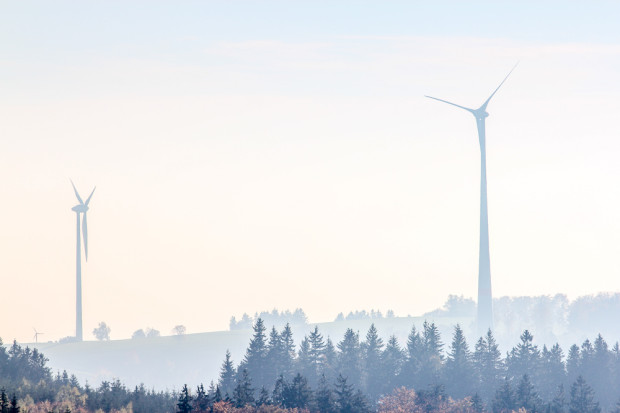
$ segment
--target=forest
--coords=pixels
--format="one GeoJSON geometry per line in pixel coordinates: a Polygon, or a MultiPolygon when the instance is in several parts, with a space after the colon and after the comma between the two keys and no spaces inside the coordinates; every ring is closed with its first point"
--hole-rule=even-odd
{"type": "Polygon", "coordinates": [[[229,353],[225,354],[218,381],[192,389],[184,385],[180,392],[156,391],[141,385],[129,390],[120,380],[104,381],[94,388],[63,372],[52,373],[43,354],[15,342],[8,348],[0,343],[0,413],[42,413],[95,412],[100,413],[249,412],[381,412],[620,412],[620,348],[617,342],[611,347],[600,334],[594,340],[572,345],[566,354],[558,344],[540,348],[534,344],[532,334],[526,330],[521,334],[519,343],[503,355],[491,330],[470,348],[460,326],[456,324],[449,344],[444,343],[434,323],[424,322],[419,330],[413,326],[406,342],[402,346],[394,336],[384,342],[373,324],[362,339],[359,333],[349,328],[337,344],[323,337],[317,327],[302,339],[299,346],[295,345],[291,326],[268,330],[260,317],[253,325],[253,334],[243,359],[236,366],[229,353]]]}

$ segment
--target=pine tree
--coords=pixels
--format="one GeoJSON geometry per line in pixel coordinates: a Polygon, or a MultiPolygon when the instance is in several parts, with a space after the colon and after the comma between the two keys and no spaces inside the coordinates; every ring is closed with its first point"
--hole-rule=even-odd
{"type": "Polygon", "coordinates": [[[590,386],[586,382],[582,376],[578,376],[577,380],[571,385],[570,393],[569,412],[572,413],[600,413],[601,411],[599,403],[594,401],[594,392],[590,386]]]}
{"type": "Polygon", "coordinates": [[[332,341],[328,336],[326,343],[324,353],[324,359],[323,368],[320,373],[326,377],[329,381],[334,382],[336,378],[338,363],[338,355],[332,341]]]}
{"type": "Polygon", "coordinates": [[[233,400],[236,407],[243,407],[247,405],[251,405],[255,402],[254,394],[254,390],[252,387],[252,381],[247,370],[248,369],[243,369],[240,379],[237,381],[237,385],[234,390],[233,395],[233,400]]]}
{"type": "Polygon", "coordinates": [[[471,354],[460,325],[456,324],[455,330],[445,366],[444,377],[448,394],[457,399],[463,398],[472,393],[474,381],[473,368],[471,358],[471,354]]]}
{"type": "Polygon", "coordinates": [[[291,383],[289,384],[285,382],[283,392],[283,401],[282,403],[285,408],[295,408],[304,409],[308,407],[312,399],[312,391],[308,385],[307,379],[298,373],[293,379],[291,383]]]}
{"type": "Polygon", "coordinates": [[[485,411],[484,408],[484,404],[481,397],[480,397],[478,393],[475,393],[473,397],[471,399],[471,405],[473,412],[478,413],[482,413],[485,411]]]}
{"type": "Polygon", "coordinates": [[[282,346],[282,351],[280,365],[281,363],[281,369],[280,374],[284,374],[284,377],[288,378],[292,377],[293,372],[293,368],[295,356],[295,346],[293,338],[292,330],[288,322],[280,335],[282,346]]]}
{"type": "Polygon", "coordinates": [[[563,384],[560,384],[557,389],[556,393],[553,398],[548,409],[549,413],[565,413],[565,407],[566,405],[564,388],[563,384]]]}
{"type": "Polygon", "coordinates": [[[408,387],[418,388],[419,378],[419,374],[421,366],[421,361],[423,349],[422,340],[414,325],[408,337],[406,348],[406,359],[401,374],[400,382],[408,387]]]}
{"type": "Polygon", "coordinates": [[[312,367],[306,376],[310,385],[314,387],[318,382],[319,376],[323,370],[325,345],[323,337],[319,332],[316,326],[315,327],[308,337],[309,344],[310,346],[308,355],[310,364],[312,367]]]}
{"type": "Polygon", "coordinates": [[[343,340],[338,343],[339,355],[339,371],[342,376],[346,378],[351,385],[356,386],[360,384],[361,378],[361,371],[360,367],[361,361],[361,352],[359,340],[359,335],[350,328],[346,330],[343,340]]]}
{"type": "Polygon", "coordinates": [[[284,378],[281,374],[276,381],[274,387],[274,389],[272,393],[272,398],[271,398],[274,405],[279,406],[283,406],[284,396],[284,388],[286,383],[284,378]]]}
{"type": "Polygon", "coordinates": [[[336,398],[335,402],[337,409],[336,411],[340,413],[353,413],[355,412],[353,404],[353,394],[354,396],[353,386],[347,383],[347,378],[340,374],[337,379],[335,387],[335,391],[336,398]]]}
{"type": "Polygon", "coordinates": [[[209,395],[205,391],[204,387],[201,383],[197,388],[196,395],[193,399],[193,408],[195,412],[205,413],[209,410],[213,403],[209,395]]]}
{"type": "Polygon", "coordinates": [[[609,391],[610,385],[612,382],[612,354],[609,349],[608,345],[600,333],[594,341],[594,353],[591,361],[591,365],[588,370],[592,376],[585,377],[590,383],[593,390],[597,395],[602,406],[608,409],[614,404],[616,393],[609,391]]]}
{"type": "Polygon", "coordinates": [[[494,391],[502,384],[503,368],[503,364],[500,351],[490,328],[485,337],[481,337],[478,341],[475,347],[475,351],[473,357],[474,367],[474,371],[479,388],[480,396],[489,403],[494,396],[494,391]]]}
{"type": "Polygon", "coordinates": [[[6,393],[4,388],[0,389],[0,413],[8,413],[9,405],[9,401],[6,393]]]}
{"type": "Polygon", "coordinates": [[[530,381],[528,375],[523,375],[517,387],[516,395],[515,400],[515,407],[520,408],[525,408],[529,412],[537,412],[542,403],[542,401],[536,391],[534,385],[530,381]]]}
{"type": "Polygon", "coordinates": [[[563,351],[557,343],[549,350],[544,345],[541,355],[541,361],[539,369],[539,385],[541,396],[544,400],[549,400],[553,398],[554,393],[557,388],[558,383],[564,383],[566,377],[565,368],[565,364],[563,360],[563,351]]]}
{"type": "Polygon", "coordinates": [[[271,383],[267,383],[265,379],[266,367],[266,360],[267,348],[265,332],[266,330],[263,322],[261,318],[258,318],[254,326],[253,325],[254,334],[247,349],[243,362],[239,367],[241,369],[246,369],[251,381],[258,387],[271,385],[271,383]]]}
{"type": "Polygon", "coordinates": [[[177,413],[189,413],[193,410],[192,403],[192,398],[189,392],[187,385],[184,385],[178,400],[177,407],[177,413]]]}
{"type": "Polygon", "coordinates": [[[384,346],[382,339],[378,335],[377,330],[373,322],[366,336],[366,339],[362,346],[363,352],[363,381],[365,385],[366,392],[372,399],[376,399],[381,394],[386,378],[382,369],[381,368],[381,353],[384,346]]]}
{"type": "Polygon", "coordinates": [[[335,407],[334,405],[333,394],[327,382],[326,375],[322,374],[319,380],[318,387],[316,393],[316,405],[319,412],[324,413],[333,413],[335,407]]]}
{"type": "Polygon", "coordinates": [[[14,393],[11,399],[10,406],[8,412],[9,413],[18,413],[20,412],[20,408],[18,407],[18,403],[17,398],[15,394],[14,393]]]}
{"type": "Polygon", "coordinates": [[[267,347],[266,358],[266,366],[265,379],[268,384],[274,383],[279,374],[281,374],[285,368],[283,357],[283,352],[284,350],[282,340],[275,327],[272,327],[267,347]]]}
{"type": "Polygon", "coordinates": [[[268,390],[264,387],[262,387],[260,392],[259,393],[259,398],[257,402],[256,403],[257,406],[268,405],[270,404],[270,400],[268,390]]]}
{"type": "Polygon", "coordinates": [[[310,354],[310,343],[308,338],[306,335],[300,344],[298,355],[296,361],[296,372],[303,374],[304,376],[312,374],[313,367],[311,363],[310,354]]]}
{"type": "Polygon", "coordinates": [[[537,377],[540,361],[540,353],[536,345],[532,345],[533,337],[529,331],[526,329],[520,337],[521,341],[516,347],[512,349],[507,358],[508,375],[516,381],[524,375],[528,375],[529,378],[533,380],[537,377]]]}
{"type": "Polygon", "coordinates": [[[509,381],[507,377],[503,384],[497,391],[492,403],[494,413],[507,413],[512,411],[515,407],[515,401],[514,394],[509,381]]]}
{"type": "Polygon", "coordinates": [[[582,373],[581,368],[581,358],[580,351],[579,347],[575,344],[570,347],[566,363],[567,378],[568,382],[574,382],[577,378],[582,373]]]}
{"type": "Polygon", "coordinates": [[[423,325],[422,342],[423,351],[421,360],[420,377],[421,382],[424,386],[438,384],[440,380],[441,370],[444,357],[442,351],[443,346],[438,329],[434,323],[428,323],[426,320],[423,325]]]}
{"type": "Polygon", "coordinates": [[[227,349],[224,362],[222,364],[220,371],[219,382],[218,384],[221,392],[225,394],[232,394],[235,387],[235,378],[236,374],[233,362],[231,358],[230,350],[227,349]]]}
{"type": "Polygon", "coordinates": [[[401,372],[405,357],[403,351],[400,347],[396,336],[392,335],[389,339],[385,349],[381,355],[382,365],[382,376],[384,380],[384,383],[382,387],[382,393],[385,394],[391,393],[398,385],[398,379],[401,373],[401,372]]]}

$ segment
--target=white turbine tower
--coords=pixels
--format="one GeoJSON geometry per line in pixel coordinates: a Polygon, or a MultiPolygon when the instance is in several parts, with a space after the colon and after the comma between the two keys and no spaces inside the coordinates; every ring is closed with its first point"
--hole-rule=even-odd
{"type": "Polygon", "coordinates": [[[478,109],[473,109],[458,105],[444,100],[429,96],[426,97],[446,103],[468,111],[475,116],[478,132],[481,155],[481,180],[480,203],[480,233],[479,256],[478,302],[477,303],[477,327],[479,335],[484,335],[488,329],[493,329],[493,314],[489,246],[487,198],[486,159],[486,149],[485,120],[489,115],[486,111],[488,103],[510,75],[516,66],[516,64],[506,77],[489,97],[478,109]]]}
{"type": "Polygon", "coordinates": [[[94,188],[85,203],[80,196],[73,182],[71,181],[75,194],[79,202],[80,203],[71,209],[76,212],[77,224],[76,257],[76,338],[79,342],[83,340],[82,318],[82,297],[81,274],[81,238],[83,235],[85,258],[87,262],[88,256],[88,244],[87,217],[88,205],[96,188],[94,188]],[[80,214],[83,214],[82,227],[82,231],[80,231],[80,214]]]}

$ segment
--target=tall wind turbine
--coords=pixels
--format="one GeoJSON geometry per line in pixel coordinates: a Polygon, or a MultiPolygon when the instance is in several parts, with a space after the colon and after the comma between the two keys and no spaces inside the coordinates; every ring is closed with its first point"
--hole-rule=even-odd
{"type": "Polygon", "coordinates": [[[85,258],[87,262],[88,256],[88,244],[87,217],[88,205],[96,188],[94,188],[85,203],[80,196],[73,182],[71,181],[75,194],[79,202],[80,203],[71,209],[76,212],[77,224],[76,258],[76,338],[79,342],[83,340],[82,318],[82,297],[81,274],[81,239],[83,236],[85,258]],[[83,214],[82,227],[82,231],[80,231],[80,214],[83,214]]]}
{"type": "Polygon", "coordinates": [[[444,100],[429,96],[424,96],[432,99],[452,105],[465,110],[473,114],[476,120],[481,154],[481,174],[480,207],[480,233],[479,256],[478,302],[477,303],[477,327],[479,335],[484,335],[488,329],[493,329],[493,318],[492,295],[490,265],[489,242],[487,198],[486,159],[486,149],[485,120],[489,115],[486,111],[487,106],[492,98],[510,75],[516,66],[516,64],[504,79],[483,104],[477,109],[472,109],[444,100]]]}

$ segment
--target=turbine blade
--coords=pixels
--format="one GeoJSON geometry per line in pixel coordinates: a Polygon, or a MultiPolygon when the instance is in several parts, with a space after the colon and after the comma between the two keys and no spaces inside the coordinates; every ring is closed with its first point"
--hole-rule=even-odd
{"type": "Polygon", "coordinates": [[[517,67],[518,63],[513,67],[508,74],[495,90],[484,103],[484,104],[479,108],[484,110],[487,108],[486,107],[491,99],[496,93],[508,78],[514,69],[517,67]]]}
{"type": "Polygon", "coordinates": [[[84,204],[84,203],[77,190],[72,180],[70,180],[74,190],[76,196],[80,203],[80,204],[84,204]]]}
{"type": "Polygon", "coordinates": [[[474,110],[457,104],[444,100],[437,98],[431,96],[425,95],[425,97],[429,98],[442,102],[455,106],[468,111],[472,113],[474,112],[474,110]]]}
{"type": "Polygon", "coordinates": [[[89,203],[91,198],[95,191],[96,187],[95,186],[93,190],[85,202],[85,204],[87,207],[89,203]]]}
{"type": "Polygon", "coordinates": [[[85,258],[87,262],[88,259],[88,242],[87,221],[87,214],[85,211],[84,213],[82,225],[83,242],[84,244],[85,258]]]}

